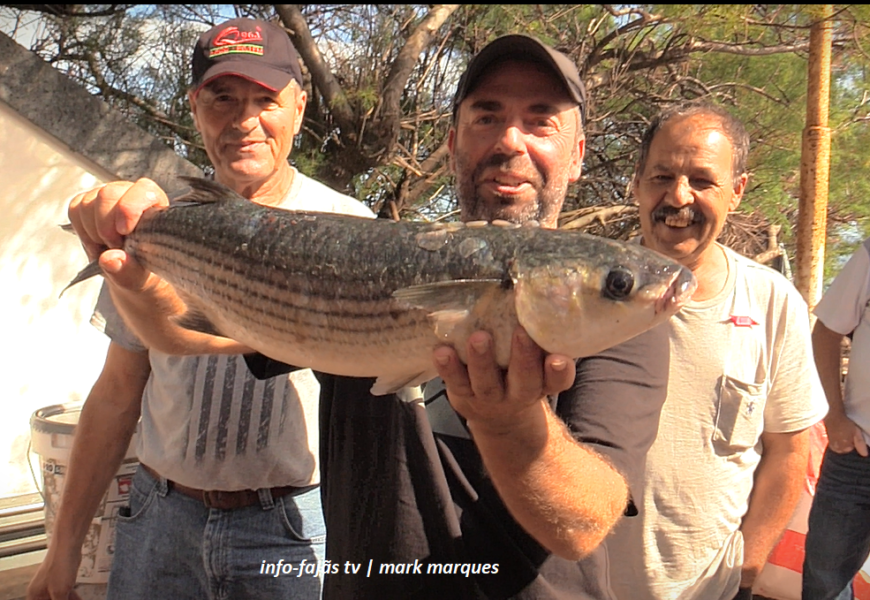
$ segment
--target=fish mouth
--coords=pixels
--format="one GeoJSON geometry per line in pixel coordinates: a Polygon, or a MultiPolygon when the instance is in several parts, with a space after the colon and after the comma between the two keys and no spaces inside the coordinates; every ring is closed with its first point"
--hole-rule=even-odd
{"type": "Polygon", "coordinates": [[[667,289],[660,299],[656,302],[655,309],[656,314],[667,313],[675,313],[687,303],[690,299],[697,287],[697,282],[691,270],[681,266],[678,271],[674,274],[669,284],[667,289]]]}

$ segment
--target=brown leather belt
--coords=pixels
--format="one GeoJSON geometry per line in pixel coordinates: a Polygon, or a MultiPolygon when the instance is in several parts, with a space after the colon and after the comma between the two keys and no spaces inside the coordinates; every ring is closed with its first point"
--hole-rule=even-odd
{"type": "MultiPolygon", "coordinates": [[[[249,489],[245,490],[232,491],[204,490],[188,487],[167,479],[168,488],[194,499],[201,501],[206,507],[224,510],[230,510],[247,507],[258,504],[260,500],[258,491],[249,489]]],[[[282,486],[269,489],[272,498],[278,498],[290,494],[303,492],[312,489],[317,486],[298,487],[294,486],[282,486]]],[[[159,479],[163,478],[155,470],[144,464],[140,463],[141,467],[154,478],[159,479]]]]}

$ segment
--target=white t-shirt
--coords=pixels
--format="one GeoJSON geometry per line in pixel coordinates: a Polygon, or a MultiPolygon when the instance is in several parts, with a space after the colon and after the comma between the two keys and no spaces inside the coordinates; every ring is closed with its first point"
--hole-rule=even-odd
{"type": "Polygon", "coordinates": [[[852,256],[834,280],[816,307],[813,312],[827,328],[839,334],[846,335],[853,332],[850,354],[850,367],[847,372],[843,400],[846,416],[862,429],[865,440],[870,445],[870,370],[865,371],[862,367],[867,364],[870,356],[870,313],[868,307],[870,300],[870,240],[866,240],[852,256]]]}
{"type": "Polygon", "coordinates": [[[639,515],[623,519],[605,541],[614,593],[622,600],[712,600],[732,598],[738,589],[743,555],[743,539],[739,527],[748,507],[754,472],[762,455],[761,433],[800,431],[821,420],[828,409],[813,361],[807,305],[792,284],[776,272],[725,248],[729,272],[724,290],[713,299],[688,304],[669,321],[671,345],[668,393],[660,420],[658,436],[648,454],[643,488],[637,500],[639,515]]]}
{"type": "MultiPolygon", "coordinates": [[[[302,486],[318,483],[318,415],[319,385],[311,370],[306,369],[264,380],[256,380],[250,373],[242,357],[237,355],[172,356],[150,350],[149,355],[152,371],[143,394],[137,458],[169,479],[194,488],[226,491],[284,486],[302,486]]],[[[341,213],[372,217],[372,212],[361,203],[295,171],[292,184],[285,199],[277,208],[341,213]]],[[[142,351],[146,348],[126,327],[111,304],[111,298],[104,284],[92,322],[115,342],[130,350],[142,351]]]]}

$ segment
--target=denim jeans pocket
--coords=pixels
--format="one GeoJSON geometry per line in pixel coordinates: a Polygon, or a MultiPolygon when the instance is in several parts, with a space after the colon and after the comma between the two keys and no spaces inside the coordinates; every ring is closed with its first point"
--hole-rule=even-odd
{"type": "Polygon", "coordinates": [[[157,495],[157,489],[159,482],[153,479],[150,475],[146,475],[137,471],[133,479],[130,489],[127,511],[121,510],[118,515],[119,522],[132,522],[140,518],[154,502],[157,495]]]}
{"type": "Polygon", "coordinates": [[[720,382],[716,415],[716,423],[713,435],[713,445],[720,454],[730,454],[743,451],[754,446],[757,442],[762,432],[764,405],[763,384],[747,383],[723,374],[720,382]]]}
{"type": "Polygon", "coordinates": [[[276,505],[279,510],[282,524],[291,539],[301,543],[310,544],[318,544],[323,542],[325,538],[322,513],[319,502],[319,490],[313,490],[317,494],[312,496],[311,491],[299,496],[285,496],[276,500],[276,505]]]}

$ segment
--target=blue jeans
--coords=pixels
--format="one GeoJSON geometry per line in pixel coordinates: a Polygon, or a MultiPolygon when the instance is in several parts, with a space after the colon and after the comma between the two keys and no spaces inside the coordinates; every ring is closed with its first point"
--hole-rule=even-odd
{"type": "Polygon", "coordinates": [[[853,600],[852,581],[860,570],[870,552],[870,458],[861,457],[856,451],[846,454],[838,454],[827,448],[824,456],[818,483],[810,512],[803,567],[802,598],[806,600],[853,600]]]}
{"type": "Polygon", "coordinates": [[[320,571],[325,553],[325,533],[319,489],[296,495],[272,499],[270,494],[264,492],[260,505],[232,510],[209,509],[202,502],[171,490],[165,479],[157,480],[140,467],[134,476],[131,488],[129,516],[118,516],[114,557],[108,585],[107,600],[152,600],[160,598],[179,600],[252,600],[289,599],[312,600],[320,598],[323,576],[320,571]]]}

